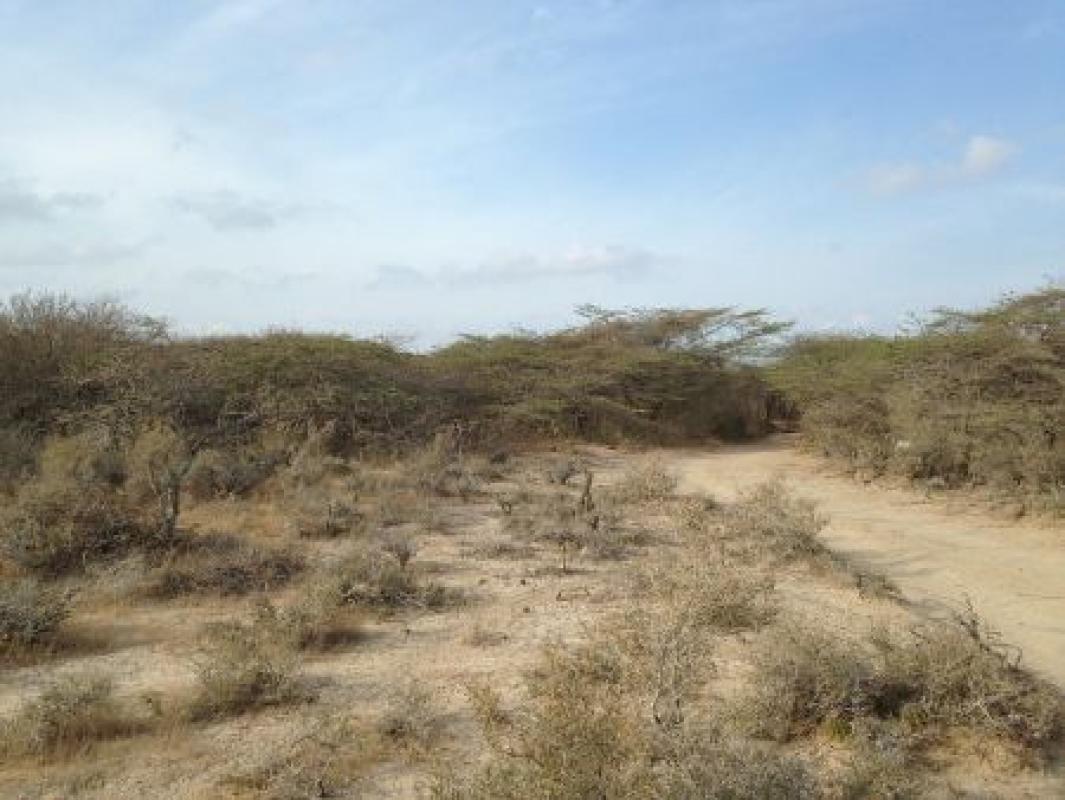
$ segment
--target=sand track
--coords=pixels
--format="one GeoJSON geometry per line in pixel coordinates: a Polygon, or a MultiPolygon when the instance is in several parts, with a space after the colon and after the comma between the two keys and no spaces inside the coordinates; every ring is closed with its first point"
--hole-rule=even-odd
{"type": "Polygon", "coordinates": [[[1000,520],[979,504],[931,498],[911,489],[864,484],[840,473],[821,459],[799,452],[785,436],[754,445],[726,446],[710,451],[675,454],[685,491],[704,491],[723,499],[765,480],[780,476],[799,494],[815,500],[831,521],[823,534],[829,546],[860,568],[890,577],[919,612],[938,616],[962,606],[969,597],[977,611],[1010,643],[1022,648],[1024,663],[1065,689],[1065,530],[1042,524],[1000,520]]]}

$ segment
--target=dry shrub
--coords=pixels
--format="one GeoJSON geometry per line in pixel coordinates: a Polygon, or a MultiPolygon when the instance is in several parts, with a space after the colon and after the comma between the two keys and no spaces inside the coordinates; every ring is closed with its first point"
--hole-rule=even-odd
{"type": "Polygon", "coordinates": [[[1059,691],[1020,667],[1019,652],[1005,647],[976,615],[968,609],[957,621],[950,623],[933,623],[913,629],[902,643],[882,642],[883,679],[903,700],[897,714],[908,729],[935,732],[951,728],[963,728],[1015,743],[1034,753],[1046,752],[1065,735],[1065,704],[1059,691]]]}
{"type": "Polygon", "coordinates": [[[353,504],[345,500],[330,496],[324,492],[305,492],[300,494],[291,515],[289,525],[294,534],[301,538],[322,539],[335,539],[366,528],[366,519],[353,504]]]}
{"type": "Polygon", "coordinates": [[[720,530],[730,549],[738,554],[751,558],[767,557],[778,562],[786,562],[804,558],[811,558],[823,555],[827,551],[817,536],[827,521],[816,511],[816,507],[811,501],[793,496],[782,482],[772,481],[760,485],[746,492],[734,503],[723,509],[720,519],[720,530]]]}
{"type": "Polygon", "coordinates": [[[368,518],[371,525],[387,528],[426,518],[432,515],[432,507],[426,497],[408,489],[404,489],[393,484],[386,484],[381,487],[373,498],[368,513],[368,518]]]}
{"type": "Polygon", "coordinates": [[[926,782],[922,777],[907,749],[905,741],[888,733],[858,729],[854,751],[841,773],[835,779],[831,797],[840,800],[869,800],[873,798],[884,798],[888,800],[918,800],[928,797],[926,782]]]}
{"type": "Polygon", "coordinates": [[[417,552],[417,543],[412,535],[392,532],[383,536],[381,542],[381,549],[393,557],[402,569],[406,569],[417,552]]]}
{"type": "Polygon", "coordinates": [[[479,482],[471,470],[467,468],[461,449],[458,434],[451,428],[437,433],[430,445],[403,463],[401,473],[404,481],[420,492],[442,496],[467,498],[479,491],[479,482]]]}
{"type": "Polygon", "coordinates": [[[298,492],[321,484],[329,477],[351,474],[352,469],[347,460],[341,458],[331,439],[330,428],[314,428],[292,456],[287,466],[281,473],[281,482],[287,491],[298,492]]]}
{"type": "Polygon", "coordinates": [[[718,521],[721,509],[720,505],[714,498],[706,496],[688,496],[680,499],[673,511],[674,517],[679,525],[682,532],[697,535],[707,534],[718,521]]]}
{"type": "Polygon", "coordinates": [[[467,632],[462,640],[465,645],[479,648],[499,646],[510,640],[510,635],[502,631],[489,628],[479,623],[475,623],[467,632]]]}
{"type": "Polygon", "coordinates": [[[30,579],[11,579],[0,582],[0,641],[3,653],[15,653],[22,650],[39,648],[54,643],[59,627],[68,616],[70,611],[68,599],[55,591],[41,586],[37,581],[30,579]]]}
{"type": "Polygon", "coordinates": [[[212,594],[222,596],[241,596],[257,591],[265,591],[283,586],[303,569],[303,562],[296,554],[288,550],[269,549],[252,544],[237,536],[217,534],[183,536],[169,551],[162,555],[146,577],[141,590],[146,596],[158,599],[169,599],[191,594],[212,594]]]}
{"type": "Polygon", "coordinates": [[[718,798],[725,800],[811,800],[819,796],[814,779],[800,763],[781,757],[764,747],[723,740],[712,731],[690,732],[679,720],[645,716],[648,705],[630,680],[631,663],[615,648],[601,641],[569,650],[549,648],[540,667],[528,677],[528,706],[517,709],[506,709],[499,694],[486,683],[469,686],[470,697],[492,755],[481,771],[463,777],[453,773],[439,777],[432,793],[437,800],[516,800],[527,798],[637,800],[718,798]]]}
{"type": "Polygon", "coordinates": [[[436,798],[508,798],[551,797],[561,800],[592,797],[621,798],[650,798],[654,779],[649,768],[650,743],[644,733],[644,723],[632,714],[619,662],[609,653],[593,648],[569,652],[552,647],[546,651],[542,665],[528,680],[529,707],[513,712],[504,711],[499,696],[485,686],[471,692],[477,715],[494,757],[481,772],[464,780],[455,775],[440,779],[433,793],[436,798]]]}
{"type": "Polygon", "coordinates": [[[224,787],[237,791],[242,798],[247,791],[260,800],[308,800],[315,798],[347,796],[356,790],[359,779],[377,763],[381,754],[381,744],[378,736],[342,715],[329,715],[315,719],[308,729],[299,731],[291,743],[251,766],[242,764],[221,782],[224,787]]]}
{"type": "Polygon", "coordinates": [[[789,624],[769,630],[759,642],[752,656],[753,668],[748,692],[734,701],[731,714],[744,732],[756,736],[781,741],[810,734],[820,726],[848,726],[855,717],[872,712],[867,690],[873,685],[874,669],[867,656],[853,643],[813,627],[789,624]]]}
{"type": "Polygon", "coordinates": [[[201,501],[224,497],[244,497],[260,486],[272,476],[284,460],[281,452],[270,452],[254,454],[242,454],[229,450],[208,449],[198,452],[185,478],[185,486],[190,496],[201,501]]]}
{"type": "Polygon", "coordinates": [[[522,542],[517,542],[508,538],[479,541],[463,547],[463,557],[493,560],[522,560],[534,558],[538,552],[535,546],[522,542]]]}
{"type": "Polygon", "coordinates": [[[271,617],[259,615],[250,622],[230,621],[208,625],[202,634],[199,655],[195,665],[197,673],[197,692],[189,701],[185,713],[190,720],[201,721],[239,714],[255,709],[309,699],[295,676],[298,659],[297,648],[287,632],[280,630],[271,617]]]}
{"type": "Polygon", "coordinates": [[[123,556],[135,550],[154,550],[171,545],[179,511],[180,485],[189,456],[180,437],[170,429],[151,426],[140,435],[125,455],[107,435],[91,431],[74,437],[50,440],[42,450],[39,477],[21,487],[7,511],[2,515],[0,545],[5,555],[24,569],[49,577],[77,571],[89,564],[123,556]]]}
{"type": "Polygon", "coordinates": [[[265,600],[256,607],[255,623],[270,634],[288,641],[297,649],[324,650],[352,643],[362,636],[363,614],[346,603],[335,582],[311,582],[304,593],[291,604],[283,607],[276,606],[265,600]]]}
{"type": "Polygon", "coordinates": [[[26,428],[19,426],[0,426],[0,491],[11,489],[24,480],[31,474],[37,464],[38,445],[31,433],[26,428]]]}
{"type": "Polygon", "coordinates": [[[545,470],[544,475],[548,483],[563,486],[568,485],[571,480],[580,474],[583,470],[580,459],[572,456],[561,455],[551,458],[545,470]]]}
{"type": "Polygon", "coordinates": [[[438,705],[431,689],[412,679],[394,691],[388,699],[386,710],[378,722],[378,730],[380,734],[395,743],[425,751],[429,749],[439,738],[443,729],[444,716],[438,705]]]}
{"type": "Polygon", "coordinates": [[[2,554],[23,569],[44,577],[55,577],[82,569],[88,563],[118,557],[136,548],[158,545],[156,531],[145,526],[139,513],[122,494],[109,487],[96,484],[85,484],[69,478],[43,478],[21,488],[10,507],[2,514],[0,540],[2,554]]]}
{"type": "Polygon", "coordinates": [[[68,480],[83,485],[94,485],[121,486],[129,476],[126,459],[117,441],[104,430],[91,429],[73,436],[48,438],[40,452],[38,474],[44,480],[68,480]]]}
{"type": "Polygon", "coordinates": [[[670,595],[688,617],[693,625],[727,633],[760,628],[772,620],[777,610],[773,581],[770,577],[739,566],[705,559],[697,559],[678,564],[669,576],[662,579],[663,584],[670,582],[670,595]]]}
{"type": "Polygon", "coordinates": [[[368,546],[360,548],[331,570],[329,579],[345,602],[355,605],[386,609],[413,608],[439,609],[459,601],[461,597],[458,591],[424,578],[414,564],[401,562],[398,556],[381,548],[368,546]]]}
{"type": "Polygon", "coordinates": [[[983,635],[982,628],[952,623],[930,623],[914,630],[900,642],[879,631],[867,648],[806,626],[788,626],[765,637],[756,649],[750,693],[737,704],[737,711],[751,733],[780,740],[807,734],[818,727],[848,735],[869,719],[894,723],[914,747],[931,742],[952,729],[963,729],[1013,743],[1034,756],[1045,754],[1065,733],[1065,705],[1059,692],[1018,667],[1006,651],[983,635]]]}
{"type": "Polygon", "coordinates": [[[602,560],[622,559],[631,553],[633,548],[648,544],[650,538],[647,529],[626,523],[624,504],[608,491],[593,493],[591,489],[590,473],[586,473],[583,493],[577,494],[558,490],[537,494],[526,491],[500,500],[503,517],[502,529],[518,540],[540,541],[554,545],[561,551],[563,566],[567,567],[572,557],[579,554],[602,560]]]}
{"type": "Polygon", "coordinates": [[[815,800],[824,796],[815,777],[802,762],[753,743],[711,737],[675,744],[669,753],[654,797],[669,800],[815,800]]]}
{"type": "Polygon", "coordinates": [[[617,481],[610,486],[609,494],[620,503],[648,503],[666,500],[675,494],[679,481],[678,477],[661,462],[656,460],[652,460],[645,463],[631,467],[624,472],[617,481]]]}
{"type": "Polygon", "coordinates": [[[114,698],[112,683],[103,676],[83,675],[65,679],[46,688],[39,697],[26,703],[0,730],[0,753],[9,757],[32,756],[44,759],[70,755],[90,749],[97,742],[131,735],[145,730],[150,723],[147,719],[133,715],[114,698]]]}

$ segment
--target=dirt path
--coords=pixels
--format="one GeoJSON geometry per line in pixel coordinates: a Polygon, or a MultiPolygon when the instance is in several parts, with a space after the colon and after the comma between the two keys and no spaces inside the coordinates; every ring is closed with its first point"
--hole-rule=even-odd
{"type": "Polygon", "coordinates": [[[680,455],[678,464],[686,491],[705,491],[724,500],[745,488],[780,475],[799,494],[815,500],[831,521],[823,536],[831,547],[862,568],[889,576],[919,611],[942,615],[948,608],[959,608],[969,596],[978,612],[1011,643],[1023,648],[1024,663],[1065,688],[1065,531],[998,520],[985,510],[928,498],[914,490],[861,484],[836,472],[825,462],[797,451],[785,437],[770,442],[680,455]]]}

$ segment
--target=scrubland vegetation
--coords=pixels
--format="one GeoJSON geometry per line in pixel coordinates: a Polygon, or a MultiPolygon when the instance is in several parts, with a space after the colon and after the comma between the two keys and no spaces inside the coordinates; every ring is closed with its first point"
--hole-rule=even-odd
{"type": "MultiPolygon", "coordinates": [[[[281,332],[255,337],[183,339],[121,307],[24,295],[0,310],[0,794],[23,797],[438,798],[849,798],[1008,797],[1061,789],[1056,757],[1065,729],[1060,691],[1027,672],[1018,655],[969,608],[949,620],[920,619],[889,597],[873,597],[819,539],[825,517],[781,482],[766,483],[729,502],[683,494],[667,460],[636,447],[759,437],[785,401],[764,379],[766,350],[783,328],[762,314],[721,310],[616,313],[587,308],[583,325],[560,333],[468,338],[428,354],[409,353],[387,342],[281,332]]],[[[976,368],[989,351],[1023,372],[1020,352],[1051,352],[1027,314],[1051,320],[1052,296],[1010,302],[984,315],[943,314],[912,339],[798,339],[770,372],[802,410],[803,433],[828,451],[882,471],[910,463],[912,477],[937,477],[947,462],[930,457],[938,429],[903,426],[904,408],[930,427],[952,421],[911,404],[944,391],[908,382],[911,368],[946,381],[933,356],[956,367],[951,390],[1008,423],[1003,429],[1028,437],[1026,381],[1000,396],[976,368]],[[947,349],[974,353],[968,367],[947,349]]],[[[1009,490],[1053,498],[1050,462],[1024,450],[1029,467],[1009,490]]],[[[956,481],[975,483],[994,459],[971,448],[956,481]]]]}
{"type": "Polygon", "coordinates": [[[997,497],[1019,503],[1018,509],[1061,511],[1065,484],[1065,390],[1065,290],[1056,287],[1021,296],[1010,296],[984,311],[969,312],[942,310],[914,323],[909,334],[892,337],[841,335],[796,337],[768,374],[801,413],[801,431],[810,445],[831,456],[845,459],[866,476],[894,473],[940,488],[981,487],[997,497]]]}

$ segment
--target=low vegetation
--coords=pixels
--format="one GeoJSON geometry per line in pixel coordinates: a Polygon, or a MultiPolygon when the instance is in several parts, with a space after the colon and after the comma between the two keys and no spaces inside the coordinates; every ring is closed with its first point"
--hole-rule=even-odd
{"type": "MultiPolygon", "coordinates": [[[[29,780],[56,796],[110,797],[175,779],[164,791],[239,798],[374,797],[728,800],[914,799],[954,790],[941,771],[962,762],[951,749],[961,738],[1009,751],[1024,781],[1049,764],[1065,736],[1062,694],[1026,671],[1018,656],[969,608],[947,622],[918,621],[887,592],[826,581],[822,563],[838,564],[820,539],[827,519],[780,481],[756,486],[728,502],[677,495],[680,482],[666,461],[598,445],[755,437],[770,430],[770,415],[797,401],[809,441],[881,471],[921,462],[910,476],[961,475],[954,461],[928,455],[942,429],[898,427],[908,413],[940,426],[920,383],[904,392],[899,364],[964,341],[987,343],[1017,334],[1002,319],[1051,311],[1018,301],[989,317],[944,315],[912,341],[797,340],[770,370],[786,396],[764,382],[764,348],[784,329],[759,312],[582,310],[582,324],[556,333],[467,338],[428,354],[411,353],[384,341],[291,333],[186,340],[119,306],[22,295],[0,309],[0,662],[6,688],[0,694],[0,793],[24,794],[29,780]],[[841,355],[839,382],[817,378],[823,346],[841,355]],[[78,634],[95,645],[91,654],[66,646],[78,634]],[[853,408],[841,398],[861,388],[853,408]]],[[[1051,484],[1022,477],[1010,491],[1048,496],[1051,484]]],[[[975,482],[974,464],[991,465],[990,443],[955,482],[975,482]]],[[[989,431],[961,426],[948,447],[989,431]]],[[[979,402],[1017,410],[990,389],[979,402]]],[[[1023,329],[1043,348],[1044,328],[1023,329]]]]}
{"type": "Polygon", "coordinates": [[[55,643],[60,627],[71,611],[68,599],[58,592],[42,585],[37,581],[25,578],[0,581],[0,644],[5,654],[17,654],[24,651],[45,648],[55,643]]]}
{"type": "Polygon", "coordinates": [[[300,557],[291,551],[258,546],[234,535],[209,534],[198,536],[191,535],[179,537],[166,551],[156,554],[140,588],[144,596],[156,599],[170,599],[187,595],[239,596],[276,589],[286,584],[304,568],[300,557]]]}
{"type": "Polygon", "coordinates": [[[298,664],[297,650],[293,639],[277,626],[274,617],[261,615],[251,622],[235,621],[211,624],[204,631],[201,641],[201,650],[196,663],[198,683],[196,693],[188,702],[186,714],[190,720],[204,721],[248,711],[307,699],[307,694],[295,675],[298,664]]]}
{"type": "Polygon", "coordinates": [[[111,681],[104,676],[87,674],[68,678],[45,688],[37,698],[30,700],[4,725],[0,734],[0,752],[9,758],[32,757],[45,760],[86,751],[102,741],[133,735],[148,729],[152,719],[133,713],[115,698],[111,681]]]}

